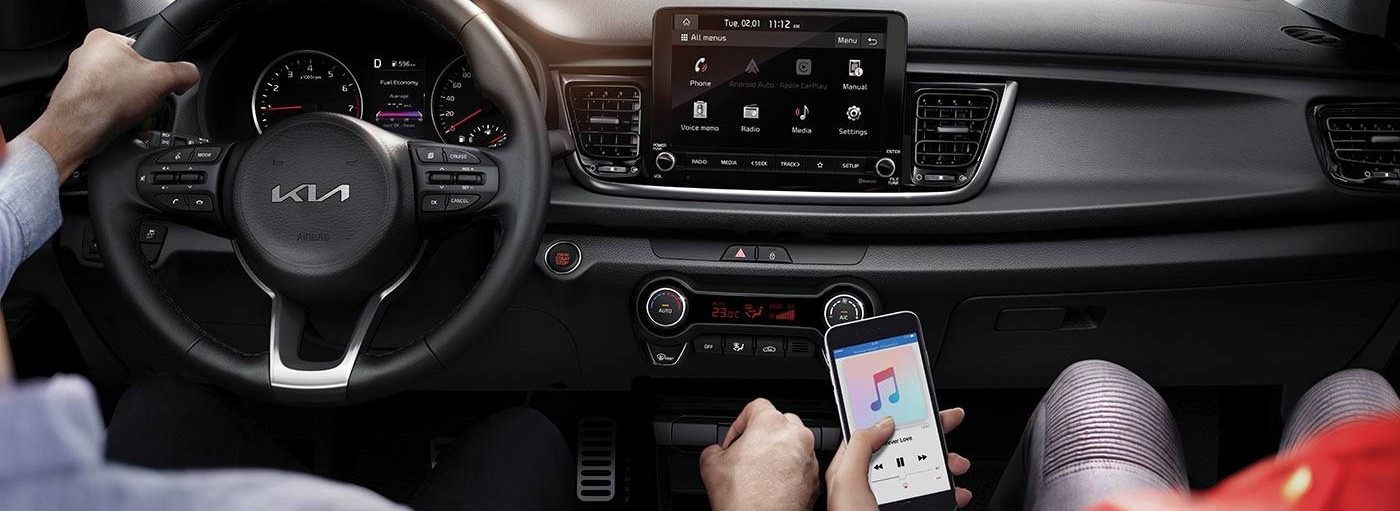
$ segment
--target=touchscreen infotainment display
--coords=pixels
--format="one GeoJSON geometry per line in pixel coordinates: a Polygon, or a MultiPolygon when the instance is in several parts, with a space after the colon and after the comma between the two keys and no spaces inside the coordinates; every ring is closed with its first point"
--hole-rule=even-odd
{"type": "Polygon", "coordinates": [[[655,20],[650,150],[662,158],[654,172],[675,170],[697,185],[722,184],[728,187],[746,187],[734,179],[695,172],[714,171],[860,176],[868,182],[882,182],[873,169],[882,157],[900,161],[903,130],[901,101],[905,63],[905,20],[897,12],[726,10],[670,8],[658,11],[655,20]]]}

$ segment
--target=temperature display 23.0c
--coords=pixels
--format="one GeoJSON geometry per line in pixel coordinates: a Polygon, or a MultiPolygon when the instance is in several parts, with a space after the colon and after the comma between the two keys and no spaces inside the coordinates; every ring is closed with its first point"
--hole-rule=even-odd
{"type": "Polygon", "coordinates": [[[797,303],[790,302],[763,300],[714,299],[711,304],[710,319],[717,322],[736,323],[771,324],[794,324],[798,322],[797,303]]]}

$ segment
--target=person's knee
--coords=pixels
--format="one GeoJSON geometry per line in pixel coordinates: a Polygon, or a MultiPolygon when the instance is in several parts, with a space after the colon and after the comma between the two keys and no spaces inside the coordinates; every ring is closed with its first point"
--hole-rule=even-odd
{"type": "Polygon", "coordinates": [[[1140,377],[1131,371],[1115,363],[1096,359],[1077,362],[1064,369],[1055,380],[1047,394],[1047,401],[1082,398],[1086,394],[1143,394],[1160,399],[1147,383],[1140,377]]]}
{"type": "Polygon", "coordinates": [[[1353,368],[1337,372],[1318,382],[1308,393],[1323,396],[1330,396],[1335,399],[1358,400],[1369,404],[1371,409],[1379,409],[1400,410],[1400,399],[1393,388],[1383,376],[1371,370],[1358,368],[1353,368]]]}

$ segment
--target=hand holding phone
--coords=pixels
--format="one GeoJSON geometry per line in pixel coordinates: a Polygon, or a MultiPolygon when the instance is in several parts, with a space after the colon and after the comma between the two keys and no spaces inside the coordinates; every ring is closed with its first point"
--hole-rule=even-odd
{"type": "Polygon", "coordinates": [[[943,436],[945,419],[951,429],[962,421],[961,409],[935,414],[937,407],[925,342],[916,315],[903,311],[830,328],[826,336],[826,354],[846,440],[828,472],[829,506],[833,511],[870,510],[952,510],[970,500],[968,491],[954,488],[951,476],[968,470],[967,459],[947,453],[943,436]]]}

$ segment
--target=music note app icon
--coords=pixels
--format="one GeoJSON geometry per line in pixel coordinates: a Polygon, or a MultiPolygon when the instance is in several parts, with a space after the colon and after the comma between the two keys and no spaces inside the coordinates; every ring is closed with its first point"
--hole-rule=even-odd
{"type": "Polygon", "coordinates": [[[832,360],[840,374],[843,404],[852,429],[866,429],[886,416],[894,418],[897,427],[913,426],[929,420],[927,383],[918,345],[913,343],[832,360]]]}
{"type": "Polygon", "coordinates": [[[873,379],[873,385],[876,398],[870,405],[871,411],[879,411],[883,406],[882,392],[880,391],[881,383],[888,380],[893,384],[893,390],[886,395],[888,400],[891,404],[898,403],[900,398],[899,388],[897,378],[893,367],[887,367],[874,374],[873,379]]]}

